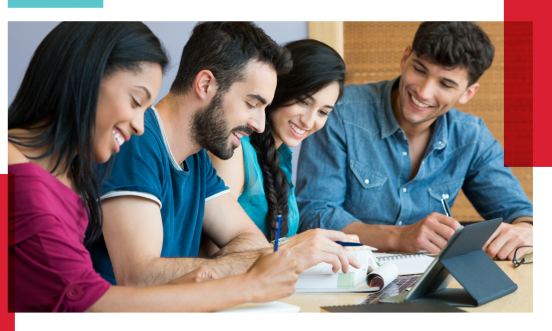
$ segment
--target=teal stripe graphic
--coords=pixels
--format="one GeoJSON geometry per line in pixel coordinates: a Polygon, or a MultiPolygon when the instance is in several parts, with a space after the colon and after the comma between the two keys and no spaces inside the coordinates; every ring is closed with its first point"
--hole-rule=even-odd
{"type": "Polygon", "coordinates": [[[8,8],[103,8],[103,0],[8,0],[8,8]]]}

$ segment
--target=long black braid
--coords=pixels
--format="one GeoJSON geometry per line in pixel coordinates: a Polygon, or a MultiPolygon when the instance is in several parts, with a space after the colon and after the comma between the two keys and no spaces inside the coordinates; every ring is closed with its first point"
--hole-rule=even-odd
{"type": "Polygon", "coordinates": [[[279,108],[291,105],[303,100],[335,82],[339,84],[339,99],[343,92],[346,74],[345,63],[339,54],[327,45],[316,40],[306,39],[289,43],[285,47],[290,51],[293,62],[293,67],[289,73],[278,76],[278,82],[273,102],[266,109],[266,125],[263,133],[250,135],[250,140],[256,152],[263,175],[265,193],[268,204],[268,211],[266,217],[266,221],[270,229],[269,240],[276,239],[278,209],[282,214],[280,236],[286,236],[289,230],[288,223],[289,206],[288,202],[290,186],[285,173],[280,166],[280,156],[276,148],[272,130],[271,114],[279,108]]]}

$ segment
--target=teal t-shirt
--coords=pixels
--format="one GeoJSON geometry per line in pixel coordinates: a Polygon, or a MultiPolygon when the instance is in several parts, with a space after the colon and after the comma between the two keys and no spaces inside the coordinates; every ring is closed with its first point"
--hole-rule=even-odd
{"type": "MultiPolygon", "coordinates": [[[[245,171],[245,181],[244,190],[237,200],[248,215],[260,229],[267,238],[270,230],[266,220],[266,216],[268,209],[268,203],[265,195],[262,171],[258,162],[256,151],[251,144],[248,136],[241,139],[244,157],[245,171]]],[[[288,201],[289,210],[288,221],[288,232],[287,237],[294,236],[297,232],[299,221],[299,216],[298,207],[295,194],[295,189],[291,181],[292,171],[292,153],[290,148],[282,143],[278,150],[280,157],[280,166],[285,173],[288,181],[291,186],[288,201]]]]}

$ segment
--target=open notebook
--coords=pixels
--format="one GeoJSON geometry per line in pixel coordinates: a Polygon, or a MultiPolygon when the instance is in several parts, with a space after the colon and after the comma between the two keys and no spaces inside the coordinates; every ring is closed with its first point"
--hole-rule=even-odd
{"type": "Polygon", "coordinates": [[[349,272],[345,275],[341,270],[335,274],[332,271],[332,265],[325,263],[321,263],[306,270],[300,274],[295,286],[297,293],[345,293],[368,292],[376,292],[388,285],[399,275],[422,274],[428,267],[433,262],[434,258],[421,254],[399,254],[373,253],[369,250],[363,251],[350,251],[350,253],[363,265],[359,270],[349,266],[349,272]],[[372,280],[373,280],[372,284],[378,284],[378,286],[369,287],[372,280]]]}
{"type": "Polygon", "coordinates": [[[387,262],[391,262],[397,266],[399,275],[420,274],[424,273],[431,263],[433,262],[434,258],[420,253],[416,254],[402,254],[380,253],[373,253],[375,257],[380,264],[387,262]]]}

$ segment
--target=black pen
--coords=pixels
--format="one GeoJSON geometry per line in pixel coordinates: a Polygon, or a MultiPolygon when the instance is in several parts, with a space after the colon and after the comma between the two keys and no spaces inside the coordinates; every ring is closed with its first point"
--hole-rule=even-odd
{"type": "Polygon", "coordinates": [[[336,241],[336,243],[342,246],[364,246],[364,244],[360,243],[352,242],[348,242],[336,241]]]}
{"type": "Polygon", "coordinates": [[[452,216],[449,205],[448,204],[447,199],[448,195],[443,194],[442,197],[441,201],[444,209],[445,211],[445,215],[449,217],[453,217],[452,216]]]}

